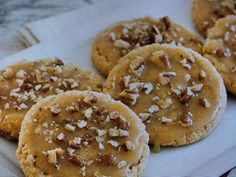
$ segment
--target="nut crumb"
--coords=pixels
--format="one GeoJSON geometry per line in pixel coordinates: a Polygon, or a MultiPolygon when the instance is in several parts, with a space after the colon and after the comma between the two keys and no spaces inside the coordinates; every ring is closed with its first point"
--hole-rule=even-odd
{"type": "Polygon", "coordinates": [[[66,124],[65,127],[66,130],[73,132],[75,131],[76,127],[70,124],[66,124]]]}
{"type": "Polygon", "coordinates": [[[52,116],[57,116],[61,113],[61,109],[58,104],[54,104],[56,105],[52,105],[50,109],[51,111],[52,116]]]}
{"type": "Polygon", "coordinates": [[[211,106],[211,105],[206,98],[200,98],[199,100],[199,104],[204,107],[206,108],[210,108],[211,106]]]}

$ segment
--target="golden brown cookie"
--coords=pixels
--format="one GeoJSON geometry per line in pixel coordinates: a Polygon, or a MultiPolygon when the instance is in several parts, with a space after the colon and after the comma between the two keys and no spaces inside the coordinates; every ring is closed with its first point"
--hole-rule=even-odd
{"type": "Polygon", "coordinates": [[[236,95],[236,16],[228,16],[226,17],[221,19],[216,22],[215,26],[208,30],[207,37],[207,39],[204,45],[204,56],[209,59],[216,68],[223,78],[227,89],[229,91],[233,94],[236,95]]]}
{"type": "Polygon", "coordinates": [[[96,68],[104,75],[108,75],[114,65],[116,65],[120,58],[125,55],[133,49],[142,46],[155,43],[171,43],[176,45],[182,45],[193,49],[200,53],[202,48],[202,42],[200,38],[180,25],[174,22],[167,17],[164,17],[157,20],[150,17],[143,17],[145,18],[133,19],[116,23],[106,29],[98,34],[93,44],[92,51],[92,60],[96,68]]]}
{"type": "Polygon", "coordinates": [[[200,32],[206,36],[207,30],[213,26],[217,20],[231,14],[236,13],[235,10],[235,2],[232,2],[235,0],[193,0],[192,9],[192,17],[195,24],[197,28],[200,32]]]}
{"type": "Polygon", "coordinates": [[[115,99],[119,99],[130,107],[143,121],[150,136],[150,144],[152,144],[158,149],[159,145],[164,146],[178,146],[192,143],[202,139],[208,135],[215,127],[219,121],[226,106],[226,93],[222,78],[210,62],[197,53],[190,49],[166,44],[167,45],[152,44],[154,45],[145,46],[134,50],[121,59],[119,63],[112,69],[105,83],[104,92],[108,93],[115,99]]]}
{"type": "Polygon", "coordinates": [[[58,59],[53,60],[41,60],[33,62],[22,62],[8,67],[2,71],[0,71],[0,134],[10,139],[17,139],[19,133],[22,120],[29,109],[34,104],[41,98],[49,95],[56,94],[69,90],[77,89],[82,90],[91,90],[100,91],[102,87],[102,82],[101,78],[90,71],[84,70],[75,65],[64,65],[62,61],[58,59]]]}
{"type": "Polygon", "coordinates": [[[17,152],[18,159],[26,177],[53,176],[59,177],[70,176],[91,176],[100,177],[104,176],[123,177],[136,177],[141,176],[144,167],[150,152],[148,145],[148,135],[142,122],[135,113],[131,111],[128,107],[118,101],[113,100],[109,95],[90,91],[69,91],[55,96],[50,96],[41,100],[28,111],[22,124],[17,152]]]}

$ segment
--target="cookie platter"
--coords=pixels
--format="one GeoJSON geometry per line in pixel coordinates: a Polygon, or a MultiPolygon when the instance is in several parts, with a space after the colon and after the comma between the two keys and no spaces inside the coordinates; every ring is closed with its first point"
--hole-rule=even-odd
{"type": "MultiPolygon", "coordinates": [[[[234,128],[236,124],[234,117],[236,114],[235,110],[236,102],[234,97],[229,95],[228,100],[227,107],[223,117],[219,125],[207,139],[191,145],[174,148],[162,148],[159,153],[151,153],[147,166],[144,171],[143,176],[153,176],[153,174],[158,174],[155,176],[173,176],[174,173],[177,176],[189,176],[193,175],[198,176],[216,176],[223,173],[225,169],[229,168],[234,163],[230,157],[230,154],[233,155],[235,148],[235,139],[234,141],[235,133],[234,128]],[[205,155],[199,158],[199,154],[203,154],[205,155]],[[221,162],[222,166],[216,166],[221,162]]],[[[78,44],[76,40],[68,39],[63,39],[63,44],[57,41],[53,42],[42,43],[2,60],[1,61],[1,69],[23,59],[32,60],[43,58],[53,58],[56,56],[60,57],[65,63],[75,63],[85,68],[91,69],[95,72],[97,72],[91,61],[91,46],[93,41],[89,40],[95,36],[87,36],[87,40],[81,45],[78,44]]],[[[0,152],[3,158],[0,159],[1,167],[9,175],[14,176],[22,176],[22,173],[17,162],[15,155],[16,143],[9,142],[1,138],[0,148],[0,152]]],[[[190,16],[188,22],[183,22],[186,23],[191,22],[191,18],[190,16]]]]}

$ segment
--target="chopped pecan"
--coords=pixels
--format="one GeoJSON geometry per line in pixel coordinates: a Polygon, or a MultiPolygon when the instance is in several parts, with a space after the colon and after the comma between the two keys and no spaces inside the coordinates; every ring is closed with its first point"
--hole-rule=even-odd
{"type": "Polygon", "coordinates": [[[73,156],[69,157],[69,159],[68,159],[71,163],[75,165],[75,166],[82,167],[86,166],[86,161],[83,159],[82,158],[80,155],[71,155],[73,156]]]}
{"type": "Polygon", "coordinates": [[[204,107],[207,108],[209,108],[211,105],[206,98],[200,98],[199,100],[199,104],[204,107]]]}
{"type": "Polygon", "coordinates": [[[115,156],[112,154],[103,154],[105,155],[101,155],[98,159],[99,162],[107,166],[113,166],[114,164],[115,156]]]}
{"type": "Polygon", "coordinates": [[[97,102],[97,100],[96,96],[92,95],[94,94],[90,94],[88,95],[83,98],[83,102],[89,105],[91,105],[97,102]]]}
{"type": "Polygon", "coordinates": [[[216,56],[219,57],[224,57],[224,52],[222,48],[220,48],[216,50],[216,56]]]}
{"type": "Polygon", "coordinates": [[[139,116],[143,122],[147,120],[147,119],[151,117],[151,114],[149,113],[140,113],[139,116]]]}
{"type": "Polygon", "coordinates": [[[176,77],[176,72],[163,72],[159,74],[159,80],[162,86],[163,85],[167,85],[172,81],[170,80],[174,77],[176,77]]]}
{"type": "Polygon", "coordinates": [[[69,146],[72,148],[76,149],[80,149],[81,147],[81,143],[82,139],[79,137],[77,138],[76,136],[74,139],[70,139],[68,142],[69,146]]]}
{"type": "Polygon", "coordinates": [[[199,81],[203,81],[206,77],[206,73],[202,70],[201,70],[198,75],[198,77],[199,81]]]}
{"type": "Polygon", "coordinates": [[[48,73],[44,72],[42,73],[40,73],[36,74],[36,79],[38,83],[44,83],[49,81],[50,79],[48,73]]]}
{"type": "Polygon", "coordinates": [[[130,127],[130,122],[128,121],[124,118],[120,116],[116,119],[116,121],[118,128],[126,130],[130,127]]]}
{"type": "Polygon", "coordinates": [[[119,96],[120,100],[125,103],[127,104],[134,105],[135,105],[139,96],[139,94],[135,92],[131,91],[125,89],[125,90],[120,93],[119,96]]]}
{"type": "Polygon", "coordinates": [[[57,65],[61,66],[64,65],[63,61],[61,59],[57,57],[56,57],[54,61],[54,64],[57,65]]]}
{"type": "Polygon", "coordinates": [[[164,25],[164,30],[169,30],[171,26],[171,22],[168,16],[164,16],[166,17],[163,17],[160,19],[161,21],[164,25]]]}
{"type": "Polygon", "coordinates": [[[181,93],[180,98],[180,102],[184,104],[188,102],[192,97],[193,95],[193,93],[190,87],[188,87],[181,93]]]}
{"type": "Polygon", "coordinates": [[[183,111],[183,112],[180,117],[180,120],[178,122],[184,127],[188,127],[192,125],[193,123],[193,114],[192,116],[191,112],[183,111]]]}
{"type": "Polygon", "coordinates": [[[52,116],[57,116],[61,113],[61,109],[58,104],[54,104],[56,105],[52,105],[50,109],[51,111],[52,116]]]}
{"type": "Polygon", "coordinates": [[[13,69],[11,68],[6,68],[4,72],[1,74],[7,79],[8,79],[12,77],[13,77],[14,73],[13,69]]]}

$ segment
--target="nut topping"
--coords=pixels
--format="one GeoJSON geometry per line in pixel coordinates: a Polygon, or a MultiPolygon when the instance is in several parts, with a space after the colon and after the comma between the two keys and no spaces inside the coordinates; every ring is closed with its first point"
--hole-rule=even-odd
{"type": "Polygon", "coordinates": [[[76,127],[70,124],[66,124],[65,127],[66,130],[73,132],[75,131],[76,127]]]}
{"type": "Polygon", "coordinates": [[[46,154],[48,158],[48,162],[52,164],[56,164],[58,161],[58,159],[62,157],[64,153],[64,151],[60,148],[54,148],[56,149],[48,150],[46,154]]]}
{"type": "Polygon", "coordinates": [[[199,100],[199,104],[204,107],[206,108],[210,108],[211,105],[206,98],[200,98],[199,100]]]}
{"type": "Polygon", "coordinates": [[[118,128],[125,130],[127,130],[130,126],[130,122],[129,122],[124,118],[120,116],[118,117],[120,118],[116,119],[118,128]]]}
{"type": "Polygon", "coordinates": [[[126,141],[125,144],[128,151],[131,151],[135,149],[135,148],[134,144],[130,141],[126,141]]]}
{"type": "Polygon", "coordinates": [[[160,109],[157,105],[152,105],[152,106],[148,108],[148,112],[151,114],[158,112],[160,109]]]}
{"type": "Polygon", "coordinates": [[[206,77],[206,73],[202,70],[201,70],[198,75],[198,77],[199,81],[203,81],[206,77]]]}
{"type": "Polygon", "coordinates": [[[122,168],[126,166],[127,166],[128,163],[126,161],[122,160],[123,161],[120,161],[117,165],[118,168],[122,168]]]}
{"type": "Polygon", "coordinates": [[[7,79],[8,79],[12,77],[13,77],[14,73],[13,69],[11,68],[6,68],[4,72],[1,74],[7,79]]]}
{"type": "Polygon", "coordinates": [[[119,95],[120,100],[125,103],[132,105],[135,105],[139,96],[139,94],[135,92],[127,90],[123,90],[125,91],[122,91],[119,95]]]}
{"type": "Polygon", "coordinates": [[[159,106],[163,109],[165,109],[169,107],[172,103],[172,99],[170,98],[166,98],[168,99],[161,99],[157,101],[158,106],[159,106]]]}
{"type": "Polygon", "coordinates": [[[171,81],[172,78],[176,76],[176,73],[174,72],[163,72],[159,74],[159,80],[162,86],[163,85],[168,85],[171,81]]]}
{"type": "Polygon", "coordinates": [[[153,87],[152,83],[148,82],[149,83],[145,83],[143,86],[143,87],[145,90],[145,94],[147,94],[151,93],[152,89],[153,91],[153,87]]]}
{"type": "Polygon", "coordinates": [[[128,42],[121,39],[119,39],[115,41],[114,46],[117,47],[127,49],[129,49],[131,46],[128,42]]]}
{"type": "Polygon", "coordinates": [[[142,57],[137,57],[137,58],[131,61],[129,65],[129,67],[131,71],[131,72],[136,73],[139,77],[141,73],[140,74],[139,69],[144,62],[145,59],[142,57]]]}
{"type": "Polygon", "coordinates": [[[58,104],[54,104],[56,105],[51,106],[51,108],[50,108],[52,116],[57,116],[61,113],[61,109],[58,104]]]}
{"type": "Polygon", "coordinates": [[[64,134],[62,133],[60,133],[57,137],[58,140],[60,141],[64,139],[64,134]]]}
{"type": "Polygon", "coordinates": [[[139,116],[143,122],[147,120],[147,119],[151,117],[151,114],[149,113],[140,113],[139,116]]]}
{"type": "Polygon", "coordinates": [[[192,125],[193,123],[193,117],[191,113],[192,112],[187,112],[185,111],[181,114],[179,122],[183,127],[188,127],[192,125]]]}
{"type": "Polygon", "coordinates": [[[77,125],[79,128],[83,128],[87,126],[87,121],[83,120],[79,120],[77,124],[77,125]]]}
{"type": "Polygon", "coordinates": [[[75,166],[82,167],[86,166],[86,161],[81,158],[80,155],[72,155],[72,156],[68,158],[70,159],[68,159],[71,163],[75,165],[75,166]]]}
{"type": "Polygon", "coordinates": [[[16,73],[16,78],[21,79],[23,79],[25,77],[26,73],[24,70],[21,70],[16,73]]]}
{"type": "Polygon", "coordinates": [[[115,156],[112,154],[104,154],[106,155],[101,155],[98,160],[98,161],[107,166],[112,166],[114,164],[115,156]]]}
{"type": "Polygon", "coordinates": [[[193,94],[193,93],[190,87],[187,87],[183,93],[182,91],[180,98],[180,102],[185,104],[186,103],[192,98],[193,94]]]}
{"type": "Polygon", "coordinates": [[[83,112],[85,117],[88,119],[92,118],[92,114],[93,112],[92,108],[89,108],[84,111],[83,112]]]}
{"type": "Polygon", "coordinates": [[[203,86],[203,84],[195,84],[195,85],[191,87],[192,92],[198,92],[202,90],[203,86]]]}
{"type": "Polygon", "coordinates": [[[161,117],[161,122],[164,123],[169,123],[173,121],[172,119],[164,116],[161,117]]]}

